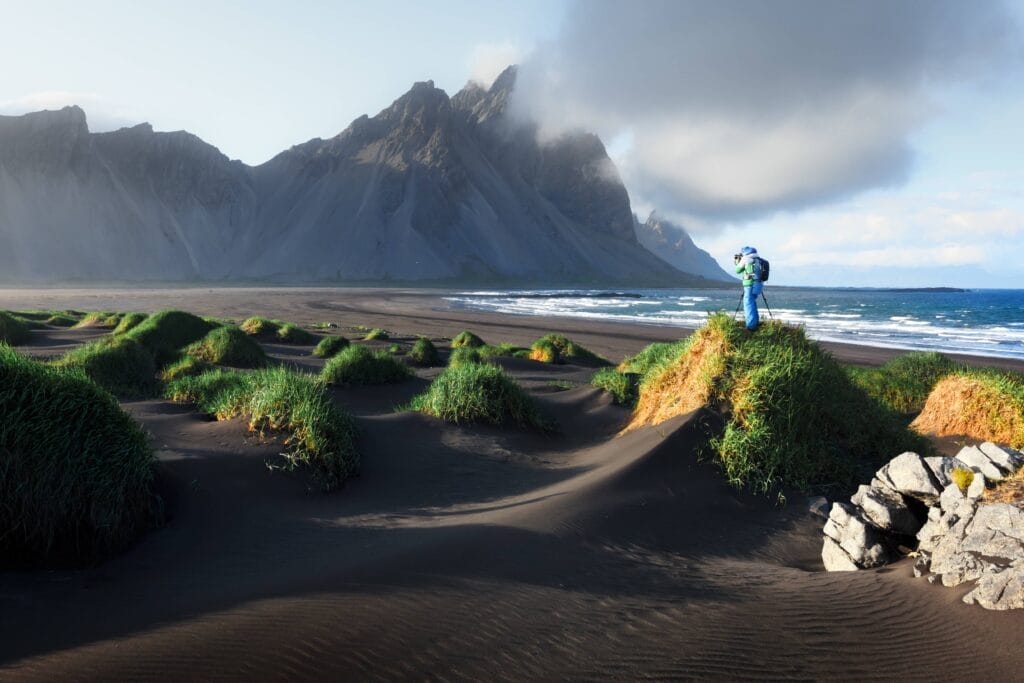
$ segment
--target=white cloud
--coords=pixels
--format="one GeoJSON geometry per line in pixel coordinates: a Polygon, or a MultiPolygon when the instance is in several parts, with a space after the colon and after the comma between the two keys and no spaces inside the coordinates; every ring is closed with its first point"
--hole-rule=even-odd
{"type": "Polygon", "coordinates": [[[470,79],[485,88],[489,87],[501,72],[510,65],[518,64],[524,56],[524,49],[519,45],[510,41],[506,41],[498,43],[486,43],[475,46],[469,59],[470,79]]]}
{"type": "Polygon", "coordinates": [[[140,123],[145,120],[129,107],[112,102],[97,93],[61,91],[43,91],[0,102],[0,114],[9,115],[18,115],[43,110],[56,110],[67,106],[76,105],[80,107],[86,112],[89,129],[93,132],[105,132],[140,123]]]}

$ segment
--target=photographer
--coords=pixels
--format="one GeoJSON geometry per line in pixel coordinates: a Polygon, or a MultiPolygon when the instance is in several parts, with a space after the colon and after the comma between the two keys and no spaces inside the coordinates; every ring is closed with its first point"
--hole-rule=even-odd
{"type": "Polygon", "coordinates": [[[757,298],[761,294],[763,286],[762,279],[762,264],[756,249],[745,245],[739,253],[734,255],[735,272],[742,275],[742,280],[744,291],[742,300],[745,314],[746,328],[750,331],[755,331],[759,324],[759,315],[757,303],[757,298]]]}

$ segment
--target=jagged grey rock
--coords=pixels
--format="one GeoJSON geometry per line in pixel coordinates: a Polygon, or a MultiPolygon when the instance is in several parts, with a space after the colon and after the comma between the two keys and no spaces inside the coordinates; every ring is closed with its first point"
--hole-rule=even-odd
{"type": "Polygon", "coordinates": [[[951,472],[958,467],[964,467],[964,464],[954,458],[943,456],[933,456],[923,458],[925,463],[934,476],[940,487],[945,488],[952,482],[951,476],[951,472]]]}
{"type": "Polygon", "coordinates": [[[991,442],[985,442],[978,447],[992,462],[1006,473],[1012,472],[1024,465],[1024,456],[1019,452],[1013,449],[995,444],[991,442]]]}
{"type": "Polygon", "coordinates": [[[986,488],[986,478],[980,473],[975,471],[975,475],[971,481],[966,492],[967,499],[976,500],[982,496],[986,488]]]}
{"type": "Polygon", "coordinates": [[[1004,610],[1024,608],[1024,566],[1013,566],[1002,570],[985,573],[978,580],[974,589],[962,598],[964,603],[971,604],[976,604],[990,610],[1004,610]]]}
{"type": "Polygon", "coordinates": [[[640,246],[628,194],[598,137],[574,133],[540,145],[533,126],[506,115],[506,104],[516,79],[511,67],[487,91],[473,84],[451,98],[431,82],[419,83],[374,117],[361,116],[336,137],[302,143],[253,168],[227,158],[214,147],[185,132],[157,133],[147,124],[108,133],[90,133],[79,107],[0,118],[0,278],[22,282],[63,280],[110,280],[449,281],[568,283],[613,282],[691,286],[708,285],[708,280],[684,274],[640,246]]]}
{"type": "Polygon", "coordinates": [[[893,490],[907,496],[928,504],[935,502],[941,492],[935,476],[919,454],[911,452],[906,452],[893,459],[876,473],[876,478],[893,490]]]}
{"type": "Polygon", "coordinates": [[[869,522],[882,529],[894,533],[910,536],[914,536],[922,525],[909,508],[901,495],[889,489],[877,488],[861,485],[851,499],[852,503],[861,509],[869,522]]]}
{"type": "Polygon", "coordinates": [[[887,563],[893,555],[883,535],[878,528],[869,523],[854,506],[836,502],[833,506],[824,528],[825,535],[833,540],[846,554],[855,565],[861,568],[873,568],[887,563]]]}
{"type": "Polygon", "coordinates": [[[823,541],[822,556],[822,561],[827,571],[855,571],[860,568],[841,547],[838,543],[831,538],[827,537],[823,541]]]}
{"type": "Polygon", "coordinates": [[[966,446],[957,454],[956,459],[961,461],[969,467],[981,473],[987,479],[993,482],[1001,481],[1005,477],[1005,473],[979,448],[975,446],[966,446]]]}
{"type": "Polygon", "coordinates": [[[824,519],[827,519],[829,515],[829,504],[827,499],[823,496],[814,496],[808,498],[808,509],[811,513],[824,519]]]}

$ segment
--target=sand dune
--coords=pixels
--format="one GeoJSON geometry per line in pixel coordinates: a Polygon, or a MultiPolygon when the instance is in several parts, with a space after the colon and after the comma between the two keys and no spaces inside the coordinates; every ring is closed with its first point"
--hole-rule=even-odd
{"type": "MultiPolygon", "coordinates": [[[[186,407],[153,400],[125,404],[153,434],[170,521],[122,555],[90,570],[0,574],[0,678],[18,680],[136,679],[393,679],[796,678],[1015,679],[1024,663],[1021,614],[987,612],[959,604],[959,592],[913,579],[907,562],[878,571],[826,575],[819,562],[821,520],[808,513],[803,499],[793,495],[785,507],[731,489],[714,466],[697,460],[695,448],[714,425],[714,416],[699,412],[615,438],[629,414],[586,385],[587,369],[511,361],[506,366],[560,425],[555,433],[445,424],[425,416],[391,410],[423,388],[433,371],[402,385],[335,390],[336,398],[356,415],[362,432],[363,474],[332,495],[311,491],[303,477],[271,472],[263,465],[278,447],[254,442],[239,422],[210,422],[186,407]],[[547,383],[554,379],[582,384],[557,392],[547,383]]],[[[481,317],[470,321],[474,330],[497,341],[524,341],[551,327],[528,320],[481,317]]],[[[461,323],[425,312],[414,321],[381,314],[367,321],[407,332],[458,331],[461,323]]],[[[619,337],[594,326],[587,334],[603,340],[602,352],[619,358],[646,330],[623,328],[619,337]]],[[[306,347],[268,347],[277,357],[317,368],[306,347]]],[[[55,348],[79,331],[63,331],[41,340],[38,349],[55,348]]],[[[266,310],[304,321],[310,308],[266,310]]],[[[217,303],[195,296],[193,311],[217,303]]],[[[238,316],[230,297],[219,312],[238,316]]]]}

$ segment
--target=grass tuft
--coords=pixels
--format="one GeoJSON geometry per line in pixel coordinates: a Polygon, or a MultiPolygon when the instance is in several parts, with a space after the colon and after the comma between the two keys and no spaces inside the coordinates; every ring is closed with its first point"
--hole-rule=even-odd
{"type": "Polygon", "coordinates": [[[60,368],[26,359],[4,344],[0,348],[0,475],[0,565],[45,565],[90,562],[122,548],[155,522],[159,507],[151,489],[154,459],[146,434],[119,406],[116,400],[78,370],[60,368]]]}
{"type": "Polygon", "coordinates": [[[992,369],[962,369],[941,379],[929,395],[921,412],[911,426],[919,432],[941,436],[956,435],[1005,444],[1017,449],[1024,448],[1024,374],[992,369]]]}
{"type": "Polygon", "coordinates": [[[213,329],[213,325],[190,313],[174,310],[164,310],[150,316],[120,337],[137,340],[152,353],[159,367],[178,359],[180,351],[186,346],[203,338],[213,329]]]}
{"type": "Polygon", "coordinates": [[[313,350],[312,355],[318,358],[331,358],[350,345],[350,341],[346,338],[342,336],[327,336],[320,341],[313,350]]]}
{"type": "Polygon", "coordinates": [[[605,368],[596,372],[591,380],[591,385],[609,392],[612,396],[615,403],[620,405],[635,406],[638,394],[638,382],[640,375],[633,373],[623,373],[614,368],[605,368]]]}
{"type": "Polygon", "coordinates": [[[45,325],[56,327],[68,328],[76,325],[78,321],[76,318],[59,313],[51,316],[44,321],[45,325]]]}
{"type": "Polygon", "coordinates": [[[470,331],[466,330],[461,332],[453,338],[450,345],[452,349],[465,347],[474,348],[479,348],[485,346],[483,339],[470,331]]]}
{"type": "Polygon", "coordinates": [[[121,335],[133,329],[145,320],[148,316],[142,313],[132,312],[123,315],[113,331],[113,335],[121,335]]]}
{"type": "Polygon", "coordinates": [[[548,334],[535,341],[531,347],[530,359],[547,363],[567,363],[592,367],[611,365],[608,361],[573,341],[561,335],[555,334],[548,334]]]}
{"type": "Polygon", "coordinates": [[[528,358],[531,350],[508,343],[502,343],[497,345],[486,345],[479,347],[478,351],[482,359],[487,360],[499,357],[513,357],[528,358]]]}
{"type": "Polygon", "coordinates": [[[953,483],[955,483],[962,493],[966,493],[968,489],[973,482],[974,478],[974,474],[972,470],[966,468],[958,467],[951,471],[950,476],[953,483]]]}
{"type": "Polygon", "coordinates": [[[179,360],[165,367],[160,374],[160,379],[165,382],[174,380],[182,377],[199,375],[211,369],[210,363],[191,356],[185,356],[179,360]]]}
{"type": "Polygon", "coordinates": [[[278,320],[271,320],[263,317],[255,316],[247,319],[240,325],[240,329],[247,334],[259,337],[270,337],[276,335],[281,326],[286,324],[278,320]]]}
{"type": "Polygon", "coordinates": [[[276,333],[277,340],[284,343],[308,345],[316,342],[318,338],[312,333],[292,323],[285,323],[279,327],[276,333]]]}
{"type": "Polygon", "coordinates": [[[283,433],[287,451],[282,454],[286,463],[284,469],[293,470],[300,466],[309,466],[326,491],[336,489],[359,471],[359,457],[355,447],[356,427],[353,418],[335,404],[322,382],[310,375],[279,366],[245,373],[218,369],[195,376],[183,377],[168,383],[165,396],[176,401],[193,403],[200,410],[222,420],[240,417],[247,418],[250,431],[283,433]]]}
{"type": "Polygon", "coordinates": [[[229,326],[221,326],[210,331],[206,336],[186,347],[185,353],[190,356],[214,364],[243,368],[261,367],[267,364],[267,357],[261,346],[237,327],[229,326]]]}
{"type": "Polygon", "coordinates": [[[635,355],[625,358],[618,366],[619,372],[636,374],[643,378],[656,374],[675,361],[688,351],[689,347],[693,342],[693,335],[674,342],[658,342],[650,344],[635,355]]]}
{"type": "Polygon", "coordinates": [[[439,356],[438,351],[434,344],[428,339],[424,337],[420,337],[415,341],[410,350],[408,356],[411,361],[418,366],[425,367],[433,366],[439,364],[439,356]]]}
{"type": "Polygon", "coordinates": [[[156,390],[156,367],[152,353],[138,341],[123,337],[105,337],[72,350],[53,363],[60,368],[77,368],[100,386],[117,396],[124,398],[135,398],[153,395],[156,390]]]}
{"type": "Polygon", "coordinates": [[[847,371],[857,385],[863,389],[871,396],[896,412],[905,414],[919,412],[923,407],[931,391],[942,378],[952,373],[964,369],[964,365],[954,362],[938,352],[914,352],[897,357],[877,368],[847,367],[847,371]]]}
{"type": "Polygon", "coordinates": [[[470,364],[446,369],[434,380],[426,392],[414,398],[410,404],[410,409],[453,423],[474,422],[500,424],[511,422],[522,426],[545,427],[532,400],[502,369],[495,366],[482,364],[470,364]]]}
{"type": "Polygon", "coordinates": [[[412,373],[405,364],[385,351],[372,351],[365,346],[351,345],[337,354],[327,362],[320,375],[322,380],[331,385],[374,385],[398,382],[408,378],[412,373]]]}
{"type": "Polygon", "coordinates": [[[30,330],[26,322],[5,311],[0,311],[0,343],[4,343],[12,345],[21,345],[28,341],[30,337],[30,330]]]}
{"type": "Polygon", "coordinates": [[[388,331],[381,328],[373,328],[367,332],[363,340],[386,340],[390,338],[390,334],[388,331]]]}
{"type": "Polygon", "coordinates": [[[477,364],[484,362],[479,349],[471,347],[460,347],[451,351],[449,355],[448,364],[451,368],[477,364]]]}
{"type": "Polygon", "coordinates": [[[773,321],[761,325],[752,335],[724,313],[711,316],[706,326],[695,333],[686,353],[643,381],[636,410],[627,430],[658,423],[706,405],[718,411],[725,419],[724,433],[709,444],[729,479],[735,486],[752,488],[765,493],[786,486],[804,490],[837,488],[850,489],[895,453],[910,450],[925,453],[932,451],[927,441],[901,426],[899,417],[875,401],[851,381],[842,367],[822,348],[805,337],[804,330],[773,321]]]}

